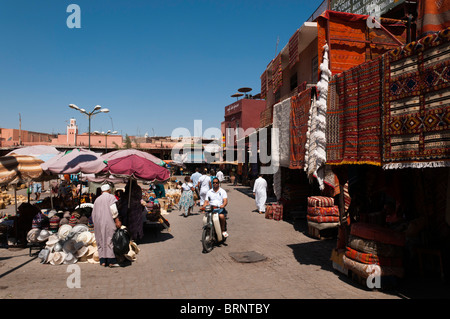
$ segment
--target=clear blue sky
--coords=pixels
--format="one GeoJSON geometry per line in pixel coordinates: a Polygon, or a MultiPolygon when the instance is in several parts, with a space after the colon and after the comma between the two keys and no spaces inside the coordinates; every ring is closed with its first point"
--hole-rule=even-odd
{"type": "Polygon", "coordinates": [[[110,113],[97,115],[92,120],[92,130],[117,130],[120,134],[169,136],[176,127],[185,127],[194,134],[194,120],[203,120],[203,128],[219,127],[224,118],[224,107],[237,99],[229,97],[241,87],[251,87],[253,95],[260,92],[260,76],[275,54],[277,40],[279,36],[278,52],[286,45],[290,37],[317,8],[322,1],[288,0],[163,0],[159,1],[143,0],[16,0],[12,1],[0,0],[0,28],[1,32],[0,67],[0,128],[19,128],[19,112],[22,119],[22,130],[52,133],[65,133],[66,122],[72,117],[76,119],[81,132],[88,132],[88,118],[67,106],[72,103],[89,111],[97,104],[110,109],[110,113]],[[65,23],[70,14],[65,11],[72,2],[81,8],[81,29],[69,29],[65,23]]]}

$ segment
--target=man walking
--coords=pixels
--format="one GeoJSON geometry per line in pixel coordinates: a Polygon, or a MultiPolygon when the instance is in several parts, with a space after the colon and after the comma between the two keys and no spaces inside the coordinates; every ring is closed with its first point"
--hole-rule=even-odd
{"type": "Polygon", "coordinates": [[[110,193],[111,189],[107,183],[101,186],[102,194],[96,198],[92,212],[92,218],[94,226],[95,237],[97,242],[98,252],[101,266],[118,267],[119,265],[116,260],[113,248],[112,238],[117,228],[121,227],[118,211],[116,204],[117,200],[115,196],[110,193]]]}
{"type": "Polygon", "coordinates": [[[194,186],[194,190],[197,196],[197,198],[200,198],[198,184],[197,186],[199,178],[203,175],[199,172],[199,170],[198,166],[195,170],[195,174],[194,172],[191,176],[191,181],[194,186]]]}
{"type": "Polygon", "coordinates": [[[259,174],[259,176],[255,181],[253,191],[253,195],[254,193],[257,208],[260,214],[266,213],[265,212],[265,205],[267,198],[267,183],[265,179],[263,178],[261,174],[259,174]]]}
{"type": "Polygon", "coordinates": [[[206,174],[206,171],[205,174],[200,177],[197,184],[199,191],[200,202],[200,206],[203,206],[206,196],[207,192],[212,188],[212,185],[210,176],[206,174]]]}

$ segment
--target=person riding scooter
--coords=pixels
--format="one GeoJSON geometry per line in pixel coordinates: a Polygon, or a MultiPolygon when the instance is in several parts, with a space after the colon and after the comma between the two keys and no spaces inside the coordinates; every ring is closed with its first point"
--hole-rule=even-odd
{"type": "Polygon", "coordinates": [[[213,180],[213,188],[208,191],[206,195],[205,201],[203,206],[203,210],[209,204],[213,209],[220,208],[219,214],[219,218],[223,237],[226,238],[228,237],[228,233],[226,231],[226,218],[227,212],[225,208],[228,202],[227,198],[227,194],[225,190],[220,187],[220,182],[216,176],[213,180]]]}

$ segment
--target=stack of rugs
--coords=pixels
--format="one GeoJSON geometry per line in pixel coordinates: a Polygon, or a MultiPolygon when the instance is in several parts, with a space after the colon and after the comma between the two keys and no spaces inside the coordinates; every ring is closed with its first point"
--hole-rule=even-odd
{"type": "Polygon", "coordinates": [[[274,202],[270,203],[267,203],[266,205],[265,218],[268,219],[272,219],[278,221],[283,220],[283,204],[279,202],[274,202]]]}
{"type": "Polygon", "coordinates": [[[337,205],[334,205],[334,198],[330,197],[318,196],[313,196],[308,198],[307,216],[308,230],[310,236],[321,239],[321,230],[337,229],[339,225],[339,209],[337,205]]]}
{"type": "Polygon", "coordinates": [[[351,225],[351,229],[345,253],[343,260],[345,267],[362,278],[366,278],[377,273],[381,278],[391,276],[401,278],[404,276],[403,257],[403,248],[405,244],[405,234],[400,232],[378,225],[359,222],[351,225]],[[379,266],[374,269],[374,265],[379,266]]]}

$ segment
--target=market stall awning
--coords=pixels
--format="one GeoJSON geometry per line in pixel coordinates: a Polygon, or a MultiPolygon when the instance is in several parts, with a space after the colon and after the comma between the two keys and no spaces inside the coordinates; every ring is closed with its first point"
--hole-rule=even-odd
{"type": "Polygon", "coordinates": [[[106,166],[98,175],[110,175],[114,177],[127,178],[132,178],[137,180],[150,181],[157,181],[162,182],[167,181],[170,177],[169,171],[164,167],[158,165],[147,159],[134,154],[108,161],[106,166]]]}
{"type": "Polygon", "coordinates": [[[46,162],[41,164],[42,169],[49,174],[76,174],[80,173],[89,174],[95,174],[99,172],[106,167],[106,162],[99,156],[101,155],[92,151],[84,149],[75,149],[73,150],[56,156],[46,162]]]}
{"type": "Polygon", "coordinates": [[[35,146],[31,146],[21,147],[16,149],[6,154],[6,156],[11,155],[17,154],[18,155],[25,155],[32,156],[41,160],[45,162],[56,156],[61,154],[62,152],[57,150],[55,147],[47,145],[33,145],[35,146]]]}
{"type": "Polygon", "coordinates": [[[124,150],[119,150],[111,152],[101,155],[101,158],[107,161],[108,161],[119,158],[128,156],[129,155],[136,155],[147,159],[160,166],[165,166],[165,162],[159,158],[149,153],[141,151],[134,149],[126,149],[124,150]]]}
{"type": "Polygon", "coordinates": [[[30,182],[34,180],[38,180],[43,178],[44,173],[41,167],[43,161],[34,157],[30,156],[22,155],[11,155],[7,156],[0,157],[0,185],[14,184],[21,183],[25,183],[30,182]]]}

